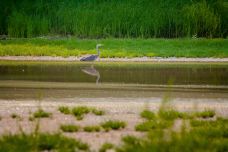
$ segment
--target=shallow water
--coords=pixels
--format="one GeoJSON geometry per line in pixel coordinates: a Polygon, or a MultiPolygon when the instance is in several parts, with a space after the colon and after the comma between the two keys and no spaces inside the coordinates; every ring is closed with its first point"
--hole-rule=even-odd
{"type": "Polygon", "coordinates": [[[170,97],[183,98],[199,98],[228,99],[228,63],[144,63],[91,63],[69,62],[22,62],[2,61],[0,64],[0,99],[31,99],[46,98],[63,99],[96,98],[130,98],[134,99],[147,98],[162,98],[168,94],[170,97]]]}

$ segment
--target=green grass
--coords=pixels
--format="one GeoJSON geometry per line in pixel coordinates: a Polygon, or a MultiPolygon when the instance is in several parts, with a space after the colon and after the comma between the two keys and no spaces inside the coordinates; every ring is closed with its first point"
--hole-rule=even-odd
{"type": "Polygon", "coordinates": [[[72,113],[78,120],[82,120],[85,114],[88,114],[90,112],[90,108],[85,106],[77,106],[79,107],[75,107],[72,109],[72,113]]]}
{"type": "Polygon", "coordinates": [[[105,143],[100,147],[99,152],[106,152],[106,151],[114,148],[114,145],[110,143],[105,143]]]}
{"type": "Polygon", "coordinates": [[[69,107],[65,106],[60,106],[58,109],[61,113],[66,114],[71,114],[71,111],[69,107]]]}
{"type": "Polygon", "coordinates": [[[61,39],[57,40],[34,38],[36,39],[15,39],[3,41],[0,41],[0,56],[59,56],[81,56],[85,54],[92,54],[96,53],[95,47],[97,43],[101,43],[105,45],[101,50],[101,57],[140,57],[146,56],[151,57],[217,57],[221,58],[228,57],[228,39],[97,39],[99,40],[93,39],[61,39]]]}
{"type": "MultiPolygon", "coordinates": [[[[141,131],[148,131],[146,137],[139,138],[132,136],[127,136],[122,139],[123,143],[116,148],[116,152],[139,152],[156,151],[160,152],[165,151],[171,152],[172,151],[179,152],[183,151],[188,152],[194,151],[203,152],[207,151],[210,152],[215,151],[219,151],[223,152],[228,150],[227,140],[228,136],[228,119],[224,118],[218,118],[214,120],[207,120],[205,119],[199,120],[196,118],[191,118],[189,127],[185,126],[185,123],[182,124],[180,132],[173,131],[172,129],[162,128],[162,126],[158,126],[157,124],[151,123],[153,121],[147,121],[140,127],[141,131]],[[158,128],[156,129],[150,129],[152,128],[158,128]]],[[[183,123],[185,120],[183,118],[183,123]]],[[[171,124],[170,128],[173,126],[171,124]]]]}
{"type": "Polygon", "coordinates": [[[151,120],[155,119],[155,114],[151,111],[147,110],[143,110],[140,114],[141,117],[147,119],[147,120],[151,120]]]}
{"type": "Polygon", "coordinates": [[[49,134],[39,133],[37,134],[22,134],[10,135],[12,134],[6,135],[2,135],[0,138],[0,151],[3,152],[15,152],[13,151],[22,152],[41,151],[56,151],[60,152],[67,151],[72,151],[72,152],[76,150],[79,151],[86,151],[90,148],[87,144],[80,142],[82,141],[72,139],[64,136],[60,134],[49,134]]]}
{"type": "Polygon", "coordinates": [[[122,128],[125,128],[126,127],[126,123],[122,121],[114,120],[108,120],[108,121],[101,123],[101,126],[107,131],[111,130],[110,129],[114,130],[118,130],[122,128]]]}
{"type": "Polygon", "coordinates": [[[100,126],[86,126],[82,129],[86,132],[99,132],[100,130],[100,126]]]}
{"type": "Polygon", "coordinates": [[[71,35],[83,38],[105,38],[109,37],[128,38],[145,38],[164,37],[168,38],[179,37],[227,37],[227,1],[223,0],[200,0],[196,1],[182,0],[165,0],[161,1],[157,0],[144,0],[140,1],[136,0],[89,0],[85,1],[77,0],[69,0],[65,3],[61,1],[46,1],[36,0],[32,1],[22,0],[20,2],[13,0],[2,0],[0,7],[0,34],[6,34],[12,37],[30,37],[48,35],[59,35],[66,36],[71,35]]]}
{"type": "Polygon", "coordinates": [[[71,113],[78,119],[76,120],[81,120],[85,117],[83,116],[89,113],[92,113],[98,116],[104,115],[106,113],[102,110],[91,107],[83,106],[79,106],[77,107],[72,108],[71,113]]]}
{"type": "Polygon", "coordinates": [[[171,121],[166,121],[162,120],[164,121],[159,120],[161,121],[155,120],[157,121],[147,121],[140,123],[135,126],[135,130],[138,131],[143,131],[141,132],[150,131],[156,129],[163,129],[168,128],[173,125],[173,122],[171,121]]]}
{"type": "Polygon", "coordinates": [[[79,131],[80,127],[80,126],[70,124],[68,125],[61,125],[60,128],[63,132],[75,132],[79,131]]]}
{"type": "Polygon", "coordinates": [[[96,115],[99,116],[101,116],[105,114],[106,113],[102,110],[94,108],[91,108],[91,112],[96,115]]]}
{"type": "Polygon", "coordinates": [[[211,118],[215,116],[215,111],[213,110],[204,110],[204,111],[196,113],[197,118],[198,117],[205,118],[211,118]]]}
{"type": "Polygon", "coordinates": [[[43,110],[44,109],[39,109],[33,113],[33,117],[36,118],[47,118],[51,116],[52,114],[43,110]]]}
{"type": "Polygon", "coordinates": [[[178,118],[186,118],[189,116],[185,113],[182,113],[172,109],[163,110],[165,109],[161,110],[158,112],[158,116],[162,119],[167,120],[174,120],[178,118]]]}

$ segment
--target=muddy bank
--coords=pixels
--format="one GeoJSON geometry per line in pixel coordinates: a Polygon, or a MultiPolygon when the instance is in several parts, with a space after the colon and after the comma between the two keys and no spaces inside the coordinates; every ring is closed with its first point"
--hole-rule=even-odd
{"type": "MultiPolygon", "coordinates": [[[[139,57],[137,58],[100,58],[99,62],[100,61],[105,62],[228,62],[228,58],[196,58],[174,57],[163,58],[161,57],[139,57]]],[[[68,57],[64,57],[56,56],[57,57],[49,56],[0,56],[0,60],[19,61],[67,61],[71,62],[76,61],[80,61],[81,57],[72,56],[68,57]]]]}

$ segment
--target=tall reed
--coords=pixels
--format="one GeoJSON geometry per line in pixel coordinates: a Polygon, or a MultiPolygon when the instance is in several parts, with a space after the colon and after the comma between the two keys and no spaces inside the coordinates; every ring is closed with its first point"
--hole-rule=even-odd
{"type": "Polygon", "coordinates": [[[134,37],[139,38],[163,37],[167,38],[180,37],[190,37],[194,35],[201,37],[227,37],[227,17],[226,12],[228,4],[222,0],[195,0],[191,1],[187,0],[66,0],[68,1],[60,0],[23,0],[19,3],[14,0],[3,0],[3,4],[0,17],[0,21],[1,25],[0,34],[7,34],[13,37],[31,37],[45,35],[73,35],[82,38],[124,37],[130,38],[134,37]]]}

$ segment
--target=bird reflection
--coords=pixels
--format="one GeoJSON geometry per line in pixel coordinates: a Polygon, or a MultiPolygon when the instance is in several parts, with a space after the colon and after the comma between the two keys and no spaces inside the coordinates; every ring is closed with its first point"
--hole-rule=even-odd
{"type": "Polygon", "coordinates": [[[99,71],[97,71],[94,67],[94,65],[92,65],[89,67],[90,66],[82,68],[81,70],[85,73],[92,76],[96,76],[97,77],[96,82],[97,85],[99,83],[100,75],[99,71]]]}

